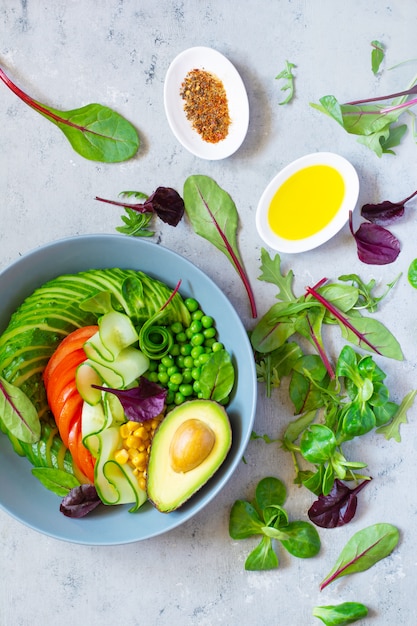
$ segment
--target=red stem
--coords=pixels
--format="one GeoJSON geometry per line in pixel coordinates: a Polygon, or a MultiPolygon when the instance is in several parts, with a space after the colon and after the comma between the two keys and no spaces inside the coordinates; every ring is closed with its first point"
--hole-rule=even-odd
{"type": "Polygon", "coordinates": [[[250,302],[252,317],[255,318],[257,317],[257,312],[255,300],[249,281],[244,269],[227,239],[224,233],[220,227],[216,219],[203,197],[200,192],[200,196],[217,230],[224,243],[226,248],[232,259],[234,265],[240,276],[246,290],[250,302]]]}
{"type": "Polygon", "coordinates": [[[26,104],[43,115],[53,120],[58,123],[66,125],[76,129],[82,132],[88,132],[95,135],[101,136],[101,135],[85,127],[80,126],[71,122],[70,121],[55,114],[48,108],[39,103],[22,90],[10,80],[3,70],[0,67],[0,78],[8,88],[26,104]]]}
{"type": "Polygon", "coordinates": [[[364,334],[359,332],[343,314],[327,300],[313,288],[307,286],[306,290],[308,294],[312,296],[317,300],[335,317],[346,327],[354,333],[358,337],[360,341],[368,345],[372,350],[378,354],[382,354],[371,342],[367,340],[364,334]]]}
{"type": "Polygon", "coordinates": [[[417,94],[417,84],[415,86],[407,90],[384,96],[383,96],[348,102],[345,104],[352,105],[357,105],[380,101],[391,99],[403,96],[417,94]]]}
{"type": "Polygon", "coordinates": [[[145,207],[145,204],[136,203],[136,204],[122,202],[120,201],[115,201],[106,199],[96,196],[95,199],[99,201],[107,203],[118,206],[131,208],[141,213],[147,212],[151,212],[153,211],[149,207],[145,207]]]}
{"type": "Polygon", "coordinates": [[[335,379],[335,374],[329,360],[314,331],[308,315],[307,316],[307,321],[309,326],[311,337],[316,348],[322,360],[331,379],[335,379]]]}

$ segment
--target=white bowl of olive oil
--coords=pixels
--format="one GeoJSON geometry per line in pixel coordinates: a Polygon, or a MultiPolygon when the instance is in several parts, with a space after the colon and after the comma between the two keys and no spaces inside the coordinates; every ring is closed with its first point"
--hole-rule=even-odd
{"type": "Polygon", "coordinates": [[[259,235],[270,248],[283,253],[299,253],[318,247],[337,234],[349,219],[349,213],[355,209],[359,193],[359,178],[353,165],[342,156],[328,152],[318,152],[304,156],[289,164],[276,175],[268,185],[260,198],[256,215],[256,224],[259,235]]]}

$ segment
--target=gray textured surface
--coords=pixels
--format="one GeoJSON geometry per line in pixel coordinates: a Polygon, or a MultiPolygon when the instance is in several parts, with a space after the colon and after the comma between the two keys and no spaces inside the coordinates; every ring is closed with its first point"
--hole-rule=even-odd
{"type": "MultiPolygon", "coordinates": [[[[119,210],[94,202],[94,195],[113,198],[123,189],[136,189],[151,193],[159,184],[181,189],[186,176],[195,173],[209,174],[233,196],[241,215],[239,243],[247,270],[254,285],[261,315],[274,302],[274,288],[258,281],[261,243],[254,228],[255,206],[265,186],[282,166],[306,153],[322,150],[337,151],[355,164],[361,180],[360,202],[402,199],[416,188],[417,149],[410,132],[395,155],[380,159],[341,130],[335,123],[308,106],[330,92],[344,101],[403,89],[416,72],[415,61],[388,72],[387,68],[415,57],[416,2],[410,0],[353,2],[289,0],[256,2],[137,0],[0,0],[0,63],[23,89],[44,103],[68,110],[95,101],[114,107],[137,125],[143,142],[139,156],[126,164],[108,165],[89,162],[75,154],[59,131],[0,85],[0,268],[27,251],[57,238],[84,233],[113,232],[119,221],[119,210]],[[249,95],[251,118],[247,139],[237,154],[222,162],[203,162],[184,151],[170,132],[163,109],[163,82],[169,63],[181,50],[194,45],[212,46],[227,56],[240,71],[249,95]],[[287,108],[277,105],[283,96],[275,77],[287,60],[296,64],[296,99],[287,108]],[[370,41],[382,40],[388,51],[383,73],[374,78],[370,66],[370,41]]],[[[250,497],[255,483],[266,474],[278,475],[289,486],[288,510],[293,518],[304,517],[311,495],[292,486],[292,460],[277,446],[255,441],[248,446],[246,459],[222,493],[203,512],[172,533],[149,541],[120,547],[98,548],[65,544],[36,533],[0,512],[0,626],[68,626],[81,621],[95,626],[180,624],[186,626],[275,624],[305,626],[319,622],[311,616],[312,606],[354,600],[367,603],[374,626],[415,623],[416,482],[416,407],[402,429],[403,440],[400,444],[370,435],[352,446],[352,457],[367,461],[375,481],[362,493],[357,518],[347,527],[321,533],[323,546],[320,556],[303,562],[280,552],[280,569],[256,574],[244,571],[244,560],[252,541],[234,542],[228,538],[228,513],[235,498],[250,497]],[[394,522],[401,530],[401,543],[393,555],[367,572],[342,579],[320,593],[317,587],[352,532],[378,521],[394,522]]],[[[396,401],[415,386],[417,351],[415,339],[417,293],[407,284],[406,271],[416,254],[414,200],[404,220],[393,228],[402,243],[402,252],[393,266],[367,267],[359,262],[347,226],[332,242],[299,257],[284,256],[283,269],[294,268],[297,292],[326,275],[331,278],[354,271],[382,286],[403,272],[397,291],[385,302],[379,317],[394,330],[405,351],[405,362],[382,362],[396,401]]],[[[226,292],[249,329],[252,324],[244,291],[228,261],[182,224],[176,230],[158,226],[157,242],[184,255],[205,271],[226,292]]],[[[260,397],[255,430],[277,437],[292,414],[283,388],[269,402],[260,397]]]]}

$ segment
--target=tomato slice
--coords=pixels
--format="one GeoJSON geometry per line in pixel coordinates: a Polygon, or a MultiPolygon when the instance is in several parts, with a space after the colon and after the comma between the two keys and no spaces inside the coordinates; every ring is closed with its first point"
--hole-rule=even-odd
{"type": "Polygon", "coordinates": [[[67,358],[69,354],[78,349],[83,348],[84,343],[94,335],[98,330],[98,325],[91,325],[74,330],[62,340],[49,360],[47,365],[43,373],[43,378],[46,385],[55,368],[62,360],[67,358]]]}
{"type": "Polygon", "coordinates": [[[69,439],[69,434],[74,422],[78,420],[81,425],[81,418],[83,402],[74,382],[73,385],[72,390],[69,394],[64,402],[60,411],[55,417],[55,420],[57,424],[61,438],[65,446],[69,447],[68,443],[69,439]]]}
{"type": "Polygon", "coordinates": [[[94,461],[89,451],[84,445],[82,441],[81,420],[76,418],[70,428],[68,440],[68,447],[71,453],[74,462],[84,475],[94,484],[94,461]]]}

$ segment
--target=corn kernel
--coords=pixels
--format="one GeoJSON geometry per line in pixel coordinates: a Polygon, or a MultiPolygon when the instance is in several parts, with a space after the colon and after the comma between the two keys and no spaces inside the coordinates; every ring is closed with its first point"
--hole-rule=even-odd
{"type": "Polygon", "coordinates": [[[126,449],[122,448],[124,449],[117,450],[115,453],[114,457],[116,462],[120,464],[126,464],[129,458],[129,455],[126,449]]]}

